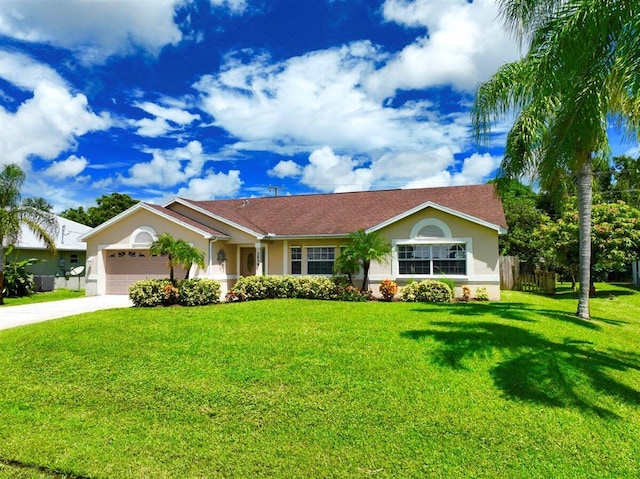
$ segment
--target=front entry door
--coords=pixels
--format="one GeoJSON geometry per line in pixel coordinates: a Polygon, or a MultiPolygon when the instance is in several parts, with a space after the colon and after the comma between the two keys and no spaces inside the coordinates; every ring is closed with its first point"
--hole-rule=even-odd
{"type": "Polygon", "coordinates": [[[240,272],[241,276],[254,276],[256,272],[256,252],[255,248],[241,248],[240,272]]]}
{"type": "Polygon", "coordinates": [[[260,274],[264,275],[265,273],[264,263],[265,253],[265,248],[261,248],[260,253],[260,257],[257,257],[255,248],[241,248],[240,255],[240,276],[252,276],[256,275],[258,266],[260,269],[260,274]]]}

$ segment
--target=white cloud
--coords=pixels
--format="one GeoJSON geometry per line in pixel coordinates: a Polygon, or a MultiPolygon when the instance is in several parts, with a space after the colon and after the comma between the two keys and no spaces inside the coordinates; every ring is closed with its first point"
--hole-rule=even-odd
{"type": "Polygon", "coordinates": [[[471,185],[484,183],[489,179],[493,177],[500,163],[501,158],[493,156],[487,153],[482,155],[475,153],[464,160],[461,170],[453,173],[448,170],[444,170],[435,175],[419,179],[414,180],[406,184],[404,188],[417,188],[443,186],[471,185]]]}
{"type": "Polygon", "coordinates": [[[130,120],[129,123],[138,129],[136,133],[141,136],[150,137],[158,137],[163,136],[170,132],[180,128],[200,119],[200,115],[196,114],[192,114],[186,110],[184,105],[178,105],[170,107],[166,107],[150,102],[138,102],[133,105],[156,118],[145,118],[138,120],[130,120]]]}
{"type": "Polygon", "coordinates": [[[26,55],[0,51],[0,77],[22,89],[33,92],[33,96],[22,103],[14,113],[0,107],[0,163],[16,163],[24,165],[31,156],[37,156],[45,160],[57,158],[62,152],[75,148],[77,138],[91,131],[106,130],[113,124],[107,114],[97,115],[91,111],[85,95],[72,92],[70,88],[56,72],[47,66],[38,63],[26,55]]]}
{"type": "Polygon", "coordinates": [[[216,198],[234,196],[239,190],[243,182],[240,178],[240,171],[236,170],[231,170],[226,174],[221,172],[217,173],[210,172],[204,178],[194,178],[189,181],[187,186],[179,189],[177,195],[183,197],[195,200],[208,200],[216,198]]]}
{"type": "Polygon", "coordinates": [[[302,175],[301,182],[318,190],[328,192],[341,192],[367,190],[371,187],[373,176],[371,170],[367,168],[359,168],[358,163],[348,156],[344,156],[336,155],[332,149],[326,146],[313,152],[309,158],[309,164],[304,167],[302,175]]]}
{"type": "Polygon", "coordinates": [[[426,28],[428,34],[418,38],[395,56],[383,67],[366,80],[367,89],[378,98],[393,96],[400,89],[411,90],[451,84],[454,88],[464,91],[473,91],[478,83],[487,79],[503,63],[517,59],[519,54],[516,42],[510,38],[497,18],[498,12],[496,2],[492,0],[476,0],[472,2],[465,0],[386,0],[382,9],[385,19],[405,26],[426,28]]]}
{"type": "Polygon", "coordinates": [[[148,162],[135,164],[129,171],[129,176],[120,178],[123,184],[138,186],[145,185],[157,185],[165,187],[170,187],[184,182],[201,174],[205,163],[209,158],[204,153],[200,141],[191,141],[188,145],[171,150],[151,149],[144,150],[152,155],[152,160],[148,162]]]}
{"type": "Polygon", "coordinates": [[[302,173],[302,169],[300,165],[295,162],[291,160],[284,160],[276,164],[273,168],[268,170],[267,173],[270,176],[280,178],[290,178],[300,176],[302,173]]]}
{"type": "Polygon", "coordinates": [[[367,162],[358,161],[347,155],[337,155],[330,147],[324,147],[315,151],[310,155],[308,164],[303,167],[300,182],[323,192],[337,192],[367,190],[374,186],[386,188],[409,188],[477,184],[481,184],[493,177],[501,159],[487,154],[482,155],[475,153],[463,160],[462,165],[458,166],[453,152],[445,147],[426,152],[404,151],[384,154],[367,162]]]}
{"type": "Polygon", "coordinates": [[[81,59],[87,63],[101,63],[114,54],[128,54],[136,49],[141,48],[155,55],[166,45],[178,43],[183,36],[174,21],[175,9],[183,0],[126,0],[57,0],[53,1],[31,0],[3,0],[0,4],[0,34],[28,42],[47,43],[77,51],[81,59]]]}
{"type": "Polygon", "coordinates": [[[425,101],[414,101],[394,108],[385,106],[361,88],[361,84],[374,70],[376,61],[382,57],[376,48],[368,42],[357,42],[345,46],[310,53],[273,64],[262,54],[244,64],[234,57],[228,57],[220,75],[205,75],[193,86],[201,92],[202,109],[214,117],[214,124],[226,130],[240,140],[233,146],[239,150],[264,150],[287,154],[315,151],[328,144],[337,151],[364,153],[397,149],[399,145],[408,150],[434,149],[444,145],[454,149],[467,140],[467,117],[452,115],[445,117],[436,112],[433,104],[425,101]]]}
{"type": "Polygon", "coordinates": [[[210,0],[212,5],[218,7],[227,7],[233,13],[241,13],[246,10],[247,4],[247,0],[210,0]]]}
{"type": "Polygon", "coordinates": [[[192,199],[209,199],[232,196],[237,193],[243,183],[238,170],[231,170],[227,173],[204,170],[205,163],[213,158],[204,152],[201,143],[197,141],[191,141],[187,146],[169,150],[149,149],[145,152],[152,154],[152,161],[144,163],[138,163],[129,169],[129,177],[119,177],[117,181],[125,185],[150,187],[157,186],[165,190],[180,185],[187,184],[179,188],[177,195],[188,197],[192,199]]]}
{"type": "Polygon", "coordinates": [[[67,159],[52,163],[43,173],[46,176],[58,179],[62,179],[75,177],[81,173],[85,169],[88,164],[88,160],[83,157],[78,157],[74,155],[70,155],[67,159]]]}

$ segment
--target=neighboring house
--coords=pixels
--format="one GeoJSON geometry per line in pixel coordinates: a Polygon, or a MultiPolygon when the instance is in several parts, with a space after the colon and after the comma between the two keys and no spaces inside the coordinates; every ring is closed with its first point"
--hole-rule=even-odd
{"type": "Polygon", "coordinates": [[[44,260],[26,268],[30,273],[34,274],[37,290],[42,291],[47,291],[58,288],[78,289],[84,287],[84,267],[86,263],[86,243],[78,238],[90,231],[91,227],[57,216],[58,232],[55,238],[56,253],[52,253],[46,249],[45,244],[36,237],[31,230],[23,226],[21,229],[19,241],[14,247],[13,252],[7,257],[7,261],[18,261],[30,258],[35,258],[44,260]]]}
{"type": "Polygon", "coordinates": [[[392,243],[393,251],[386,263],[372,264],[370,275],[371,288],[377,294],[379,282],[390,277],[401,285],[410,280],[445,277],[455,280],[458,286],[487,287],[492,299],[499,299],[498,235],[506,232],[506,223],[501,203],[492,185],[451,187],[287,196],[227,200],[199,201],[177,198],[162,206],[140,203],[92,230],[80,239],[87,242],[88,261],[87,295],[127,294],[129,285],[144,278],[167,278],[168,270],[165,257],[149,257],[149,247],[159,234],[166,232],[183,239],[206,253],[204,270],[193,268],[189,276],[217,279],[222,285],[223,295],[231,288],[240,275],[331,275],[334,260],[340,253],[340,247],[348,241],[348,233],[361,229],[380,232],[392,243]]]}

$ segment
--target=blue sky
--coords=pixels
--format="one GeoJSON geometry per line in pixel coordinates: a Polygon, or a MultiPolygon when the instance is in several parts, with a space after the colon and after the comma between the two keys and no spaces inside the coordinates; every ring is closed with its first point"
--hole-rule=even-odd
{"type": "Polygon", "coordinates": [[[509,125],[499,127],[489,150],[479,151],[471,140],[469,111],[475,88],[503,63],[518,58],[518,47],[501,27],[493,0],[148,0],[0,0],[0,164],[19,163],[28,174],[23,196],[42,196],[55,205],[56,210],[91,205],[101,194],[126,193],[139,200],[161,203],[177,195],[199,200],[270,195],[269,185],[280,186],[280,194],[288,194],[482,183],[493,177],[500,160],[501,144],[509,125]]]}

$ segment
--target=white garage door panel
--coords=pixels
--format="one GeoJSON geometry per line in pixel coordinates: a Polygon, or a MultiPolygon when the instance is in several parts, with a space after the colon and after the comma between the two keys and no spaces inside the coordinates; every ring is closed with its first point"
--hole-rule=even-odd
{"type": "MultiPolygon", "coordinates": [[[[106,294],[128,294],[128,289],[130,285],[137,281],[148,279],[164,279],[169,277],[169,270],[166,256],[150,256],[147,251],[109,251],[106,256],[106,294]]],[[[179,279],[184,277],[186,271],[180,267],[176,267],[174,270],[175,277],[179,279]]]]}

